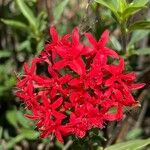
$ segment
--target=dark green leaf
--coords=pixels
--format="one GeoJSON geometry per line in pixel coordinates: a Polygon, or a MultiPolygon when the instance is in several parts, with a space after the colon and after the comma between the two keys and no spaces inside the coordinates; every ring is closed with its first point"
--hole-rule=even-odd
{"type": "Polygon", "coordinates": [[[64,0],[58,4],[59,5],[55,7],[54,12],[54,19],[55,17],[54,23],[56,24],[60,18],[67,4],[68,4],[69,0],[64,0]]]}
{"type": "Polygon", "coordinates": [[[138,22],[137,22],[128,27],[128,30],[131,31],[142,29],[145,30],[150,30],[150,21],[140,21],[138,22]]]}
{"type": "Polygon", "coordinates": [[[137,150],[142,149],[146,146],[150,144],[150,137],[149,139],[141,140],[143,139],[129,141],[127,142],[119,143],[111,146],[103,150],[137,150]]]}
{"type": "Polygon", "coordinates": [[[2,139],[3,127],[0,126],[0,139],[2,139]]]}
{"type": "Polygon", "coordinates": [[[28,26],[22,22],[16,20],[6,19],[1,19],[2,22],[7,25],[11,27],[16,28],[22,30],[23,29],[24,30],[28,30],[28,26]]]}

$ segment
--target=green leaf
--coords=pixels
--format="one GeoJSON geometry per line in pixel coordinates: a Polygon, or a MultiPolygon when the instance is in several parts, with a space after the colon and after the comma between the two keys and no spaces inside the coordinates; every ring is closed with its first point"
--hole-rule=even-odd
{"type": "Polygon", "coordinates": [[[122,48],[120,43],[115,36],[110,36],[110,40],[114,49],[118,51],[121,51],[122,48]]]}
{"type": "Polygon", "coordinates": [[[117,14],[118,8],[118,3],[115,2],[117,1],[111,0],[96,0],[94,1],[106,7],[111,10],[114,16],[115,16],[114,19],[118,21],[120,20],[120,17],[118,13],[117,14]]]}
{"type": "Polygon", "coordinates": [[[6,145],[6,149],[10,149],[14,147],[15,144],[16,146],[16,144],[24,139],[24,136],[20,134],[21,135],[17,135],[14,139],[13,137],[6,145]]]}
{"type": "Polygon", "coordinates": [[[148,48],[137,49],[136,51],[133,51],[133,54],[140,55],[150,55],[150,47],[148,48]]]}
{"type": "Polygon", "coordinates": [[[118,3],[115,2],[115,4],[113,0],[96,0],[94,1],[106,7],[112,11],[114,11],[114,12],[118,10],[118,3]]]}
{"type": "Polygon", "coordinates": [[[23,29],[24,30],[28,30],[28,26],[22,22],[16,20],[6,19],[1,19],[2,22],[7,25],[11,27],[16,28],[22,30],[23,29]]]}
{"type": "Polygon", "coordinates": [[[126,135],[126,140],[132,140],[137,138],[141,135],[142,131],[143,130],[139,128],[135,128],[137,129],[134,129],[128,132],[127,137],[126,135]]]}
{"type": "Polygon", "coordinates": [[[28,21],[35,29],[36,26],[36,19],[32,11],[26,4],[24,1],[25,0],[16,0],[16,2],[20,10],[24,16],[28,21]]]}
{"type": "Polygon", "coordinates": [[[144,7],[136,7],[131,6],[127,7],[123,12],[122,15],[124,19],[126,19],[130,16],[134,14],[143,8],[144,7]]]}
{"type": "Polygon", "coordinates": [[[25,138],[29,140],[34,140],[38,138],[39,134],[39,132],[29,129],[21,129],[21,135],[25,138]]]}
{"type": "Polygon", "coordinates": [[[1,127],[0,125],[0,139],[2,139],[3,129],[2,125],[1,127]]]}
{"type": "Polygon", "coordinates": [[[27,40],[24,41],[19,43],[17,47],[17,50],[20,51],[25,50],[29,52],[31,52],[32,48],[31,47],[31,41],[27,39],[27,40]]]}
{"type": "Polygon", "coordinates": [[[8,51],[1,50],[3,51],[1,51],[0,49],[0,58],[6,58],[11,56],[11,53],[8,51]]]}
{"type": "Polygon", "coordinates": [[[17,111],[16,113],[16,117],[18,122],[19,123],[25,128],[30,128],[29,122],[23,115],[21,111],[17,111]]]}
{"type": "Polygon", "coordinates": [[[136,22],[130,26],[128,28],[129,31],[132,31],[141,29],[146,30],[150,30],[150,21],[138,21],[140,22],[136,22]]]}
{"type": "Polygon", "coordinates": [[[59,5],[55,7],[54,12],[54,19],[55,17],[54,23],[56,24],[60,18],[63,13],[64,10],[69,1],[70,0],[63,0],[63,1],[59,3],[59,5]]]}
{"type": "Polygon", "coordinates": [[[142,39],[150,33],[150,31],[142,30],[137,30],[139,31],[134,31],[131,37],[131,39],[128,45],[129,46],[137,42],[142,39]]]}
{"type": "Polygon", "coordinates": [[[122,12],[125,10],[128,5],[127,1],[125,0],[117,0],[117,2],[119,5],[119,11],[122,12]]]}
{"type": "Polygon", "coordinates": [[[146,5],[149,1],[150,0],[133,0],[131,4],[129,5],[136,7],[141,7],[146,5]]]}
{"type": "Polygon", "coordinates": [[[103,150],[138,150],[142,149],[146,146],[150,144],[150,137],[149,139],[141,140],[143,139],[129,141],[121,143],[116,144],[109,147],[103,150]]]}
{"type": "Polygon", "coordinates": [[[15,127],[17,127],[17,122],[16,111],[14,110],[10,110],[6,112],[6,117],[9,123],[15,127]]]}

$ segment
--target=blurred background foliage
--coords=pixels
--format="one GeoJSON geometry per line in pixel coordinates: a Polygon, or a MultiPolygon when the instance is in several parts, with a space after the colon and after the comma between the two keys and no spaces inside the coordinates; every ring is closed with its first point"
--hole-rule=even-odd
{"type": "Polygon", "coordinates": [[[36,149],[34,150],[63,149],[65,150],[70,149],[93,149],[100,150],[107,146],[106,150],[134,150],[142,148],[146,146],[150,143],[150,112],[147,111],[150,109],[150,96],[149,92],[150,78],[150,6],[149,0],[0,0],[0,150],[14,149],[17,150],[23,150],[36,149]],[[44,48],[44,44],[49,40],[49,26],[55,25],[60,35],[71,31],[76,26],[80,27],[81,35],[81,39],[84,40],[83,37],[84,32],[92,32],[95,36],[97,40],[105,29],[110,29],[110,39],[108,46],[114,49],[126,59],[127,69],[136,71],[138,75],[138,80],[147,84],[146,87],[138,92],[134,93],[137,100],[141,102],[141,107],[131,108],[125,108],[126,115],[125,118],[122,122],[114,122],[107,124],[104,130],[93,129],[85,139],[78,139],[75,137],[70,137],[65,139],[65,145],[61,144],[54,139],[38,139],[39,134],[36,130],[32,121],[28,120],[24,117],[25,110],[23,105],[15,96],[16,72],[22,72],[22,69],[24,62],[30,62],[30,59],[39,53],[44,48]],[[142,138],[146,140],[136,140],[142,138]]]}

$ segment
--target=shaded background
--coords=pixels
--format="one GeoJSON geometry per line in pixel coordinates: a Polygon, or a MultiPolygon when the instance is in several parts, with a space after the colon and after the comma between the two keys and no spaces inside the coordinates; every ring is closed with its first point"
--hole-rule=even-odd
{"type": "MultiPolygon", "coordinates": [[[[115,20],[110,10],[103,6],[96,3],[91,0],[0,0],[0,149],[8,149],[23,150],[36,149],[40,150],[45,149],[96,149],[100,146],[107,146],[118,142],[122,142],[128,140],[133,140],[139,138],[146,138],[150,137],[150,110],[150,91],[149,87],[150,81],[150,26],[140,26],[125,35],[122,32],[120,24],[115,20]],[[25,113],[24,106],[15,96],[16,72],[20,76],[24,62],[29,62],[31,58],[38,54],[43,48],[45,43],[50,40],[49,33],[49,26],[55,25],[60,35],[70,32],[76,26],[80,27],[81,36],[81,40],[84,40],[82,35],[86,32],[92,32],[95,36],[97,40],[105,29],[110,29],[110,39],[108,46],[114,49],[126,59],[127,70],[133,70],[137,72],[139,82],[146,82],[146,88],[134,93],[136,98],[141,103],[141,107],[131,108],[125,108],[126,115],[124,120],[118,123],[116,122],[109,123],[104,130],[93,129],[85,139],[74,139],[72,142],[72,137],[65,138],[65,147],[54,139],[38,139],[39,134],[36,130],[33,122],[24,118],[23,114],[25,113]]],[[[147,7],[130,15],[127,22],[128,26],[139,20],[150,20],[150,12],[149,3],[147,3],[147,7]]]]}

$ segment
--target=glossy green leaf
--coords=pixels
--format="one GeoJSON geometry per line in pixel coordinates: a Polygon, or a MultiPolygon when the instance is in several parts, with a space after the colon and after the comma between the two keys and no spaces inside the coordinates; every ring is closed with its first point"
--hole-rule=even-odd
{"type": "Polygon", "coordinates": [[[36,27],[36,19],[32,11],[26,4],[24,1],[25,0],[16,0],[16,2],[20,10],[24,16],[33,27],[36,27]]]}
{"type": "Polygon", "coordinates": [[[133,52],[133,54],[140,55],[150,55],[150,48],[144,48],[140,49],[137,49],[137,50],[133,52]]]}
{"type": "Polygon", "coordinates": [[[132,34],[131,39],[128,45],[129,46],[139,41],[149,34],[150,32],[150,31],[142,30],[136,30],[138,31],[134,31],[132,34]]]}
{"type": "Polygon", "coordinates": [[[146,30],[150,30],[150,21],[138,21],[140,22],[136,22],[130,26],[128,28],[129,31],[132,31],[141,29],[146,30]]]}
{"type": "Polygon", "coordinates": [[[141,140],[143,139],[129,141],[121,143],[116,144],[109,147],[103,150],[138,150],[142,149],[146,146],[150,144],[150,137],[149,139],[141,140]]]}
{"type": "Polygon", "coordinates": [[[16,28],[22,30],[23,29],[24,30],[28,30],[28,26],[22,22],[16,20],[6,19],[1,19],[2,22],[7,25],[11,27],[16,28]]]}
{"type": "Polygon", "coordinates": [[[38,138],[39,134],[39,132],[29,129],[21,129],[21,135],[25,138],[29,140],[34,140],[38,138]]]}
{"type": "Polygon", "coordinates": [[[64,10],[69,1],[70,0],[61,0],[63,1],[59,3],[58,6],[55,7],[54,12],[54,20],[55,18],[54,23],[56,24],[60,18],[63,13],[64,10]]]}

